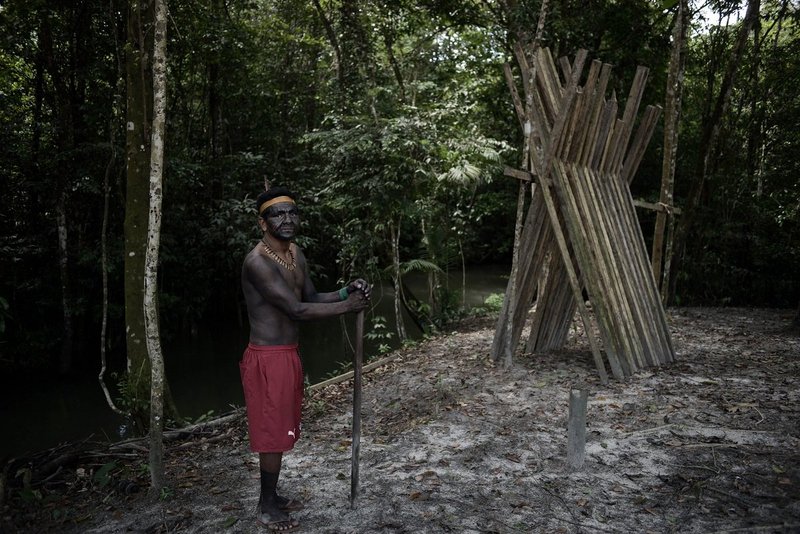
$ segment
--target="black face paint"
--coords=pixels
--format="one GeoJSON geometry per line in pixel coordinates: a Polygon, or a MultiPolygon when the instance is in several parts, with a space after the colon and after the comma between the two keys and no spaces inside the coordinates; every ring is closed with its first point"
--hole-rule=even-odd
{"type": "Polygon", "coordinates": [[[300,218],[300,214],[298,208],[293,203],[287,202],[274,204],[266,210],[263,217],[267,225],[267,230],[270,235],[281,241],[288,241],[295,237],[299,226],[300,218]]]}

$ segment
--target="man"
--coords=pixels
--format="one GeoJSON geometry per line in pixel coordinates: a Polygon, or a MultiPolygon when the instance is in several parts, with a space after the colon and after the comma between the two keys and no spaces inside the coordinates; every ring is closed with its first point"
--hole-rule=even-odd
{"type": "Polygon", "coordinates": [[[302,251],[293,241],[299,226],[299,212],[292,194],[288,189],[275,187],[258,196],[256,203],[259,215],[258,223],[263,233],[261,241],[249,252],[244,261],[241,280],[250,322],[249,344],[240,363],[240,370],[245,397],[251,451],[260,453],[261,491],[257,519],[272,531],[286,531],[299,527],[299,522],[287,513],[302,508],[302,502],[279,496],[276,492],[283,452],[290,450],[300,435],[300,415],[303,392],[303,374],[297,351],[299,322],[361,311],[369,305],[370,287],[364,280],[355,280],[336,292],[317,293],[309,275],[306,259],[302,251]]]}

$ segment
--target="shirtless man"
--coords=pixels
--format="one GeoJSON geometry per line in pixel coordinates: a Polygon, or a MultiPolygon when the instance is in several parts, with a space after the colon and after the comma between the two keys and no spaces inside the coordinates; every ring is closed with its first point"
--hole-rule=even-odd
{"type": "Polygon", "coordinates": [[[249,344],[240,363],[240,370],[245,397],[251,451],[260,453],[261,491],[257,514],[259,522],[273,531],[288,531],[300,525],[288,512],[302,509],[302,502],[279,496],[276,489],[281,467],[283,452],[290,450],[300,435],[300,416],[303,391],[303,372],[297,350],[299,322],[361,311],[369,305],[370,287],[364,280],[355,280],[336,292],[318,293],[310,278],[304,253],[292,241],[299,227],[299,212],[291,193],[286,188],[272,188],[259,196],[256,203],[259,214],[258,223],[263,233],[262,240],[249,252],[244,261],[241,279],[250,325],[249,344]]]}

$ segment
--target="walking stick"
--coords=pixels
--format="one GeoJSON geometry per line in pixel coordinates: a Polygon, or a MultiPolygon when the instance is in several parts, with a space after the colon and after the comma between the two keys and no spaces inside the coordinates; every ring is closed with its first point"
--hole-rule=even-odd
{"type": "Polygon", "coordinates": [[[356,319],[356,334],[353,367],[354,374],[353,391],[352,451],[351,464],[351,480],[350,503],[351,510],[355,508],[355,503],[359,488],[359,459],[361,428],[361,405],[362,397],[361,393],[362,385],[363,344],[364,324],[364,310],[358,312],[356,319]]]}

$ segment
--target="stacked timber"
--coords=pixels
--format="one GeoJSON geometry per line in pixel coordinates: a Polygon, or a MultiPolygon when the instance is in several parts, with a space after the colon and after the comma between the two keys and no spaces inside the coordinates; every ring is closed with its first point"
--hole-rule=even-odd
{"type": "MultiPolygon", "coordinates": [[[[646,82],[647,69],[638,67],[621,118],[617,117],[618,107],[615,95],[605,98],[612,66],[593,60],[583,84],[579,85],[587,52],[580,51],[572,65],[565,58],[560,61],[563,82],[548,49],[542,48],[530,57],[517,53],[523,73],[526,105],[522,104],[513,86],[512,94],[521,123],[530,125],[528,140],[529,167],[537,177],[519,244],[518,261],[498,322],[493,350],[496,358],[507,356],[518,345],[532,299],[536,299],[526,351],[539,352],[562,348],[576,310],[580,313],[601,381],[607,381],[606,362],[615,377],[622,378],[644,368],[673,361],[674,354],[666,316],[653,279],[629,187],[660,114],[659,108],[647,106],[634,135],[634,123],[646,82]],[[589,311],[582,295],[587,292],[593,313],[589,311]]],[[[514,82],[505,69],[510,86],[514,82]]]]}

